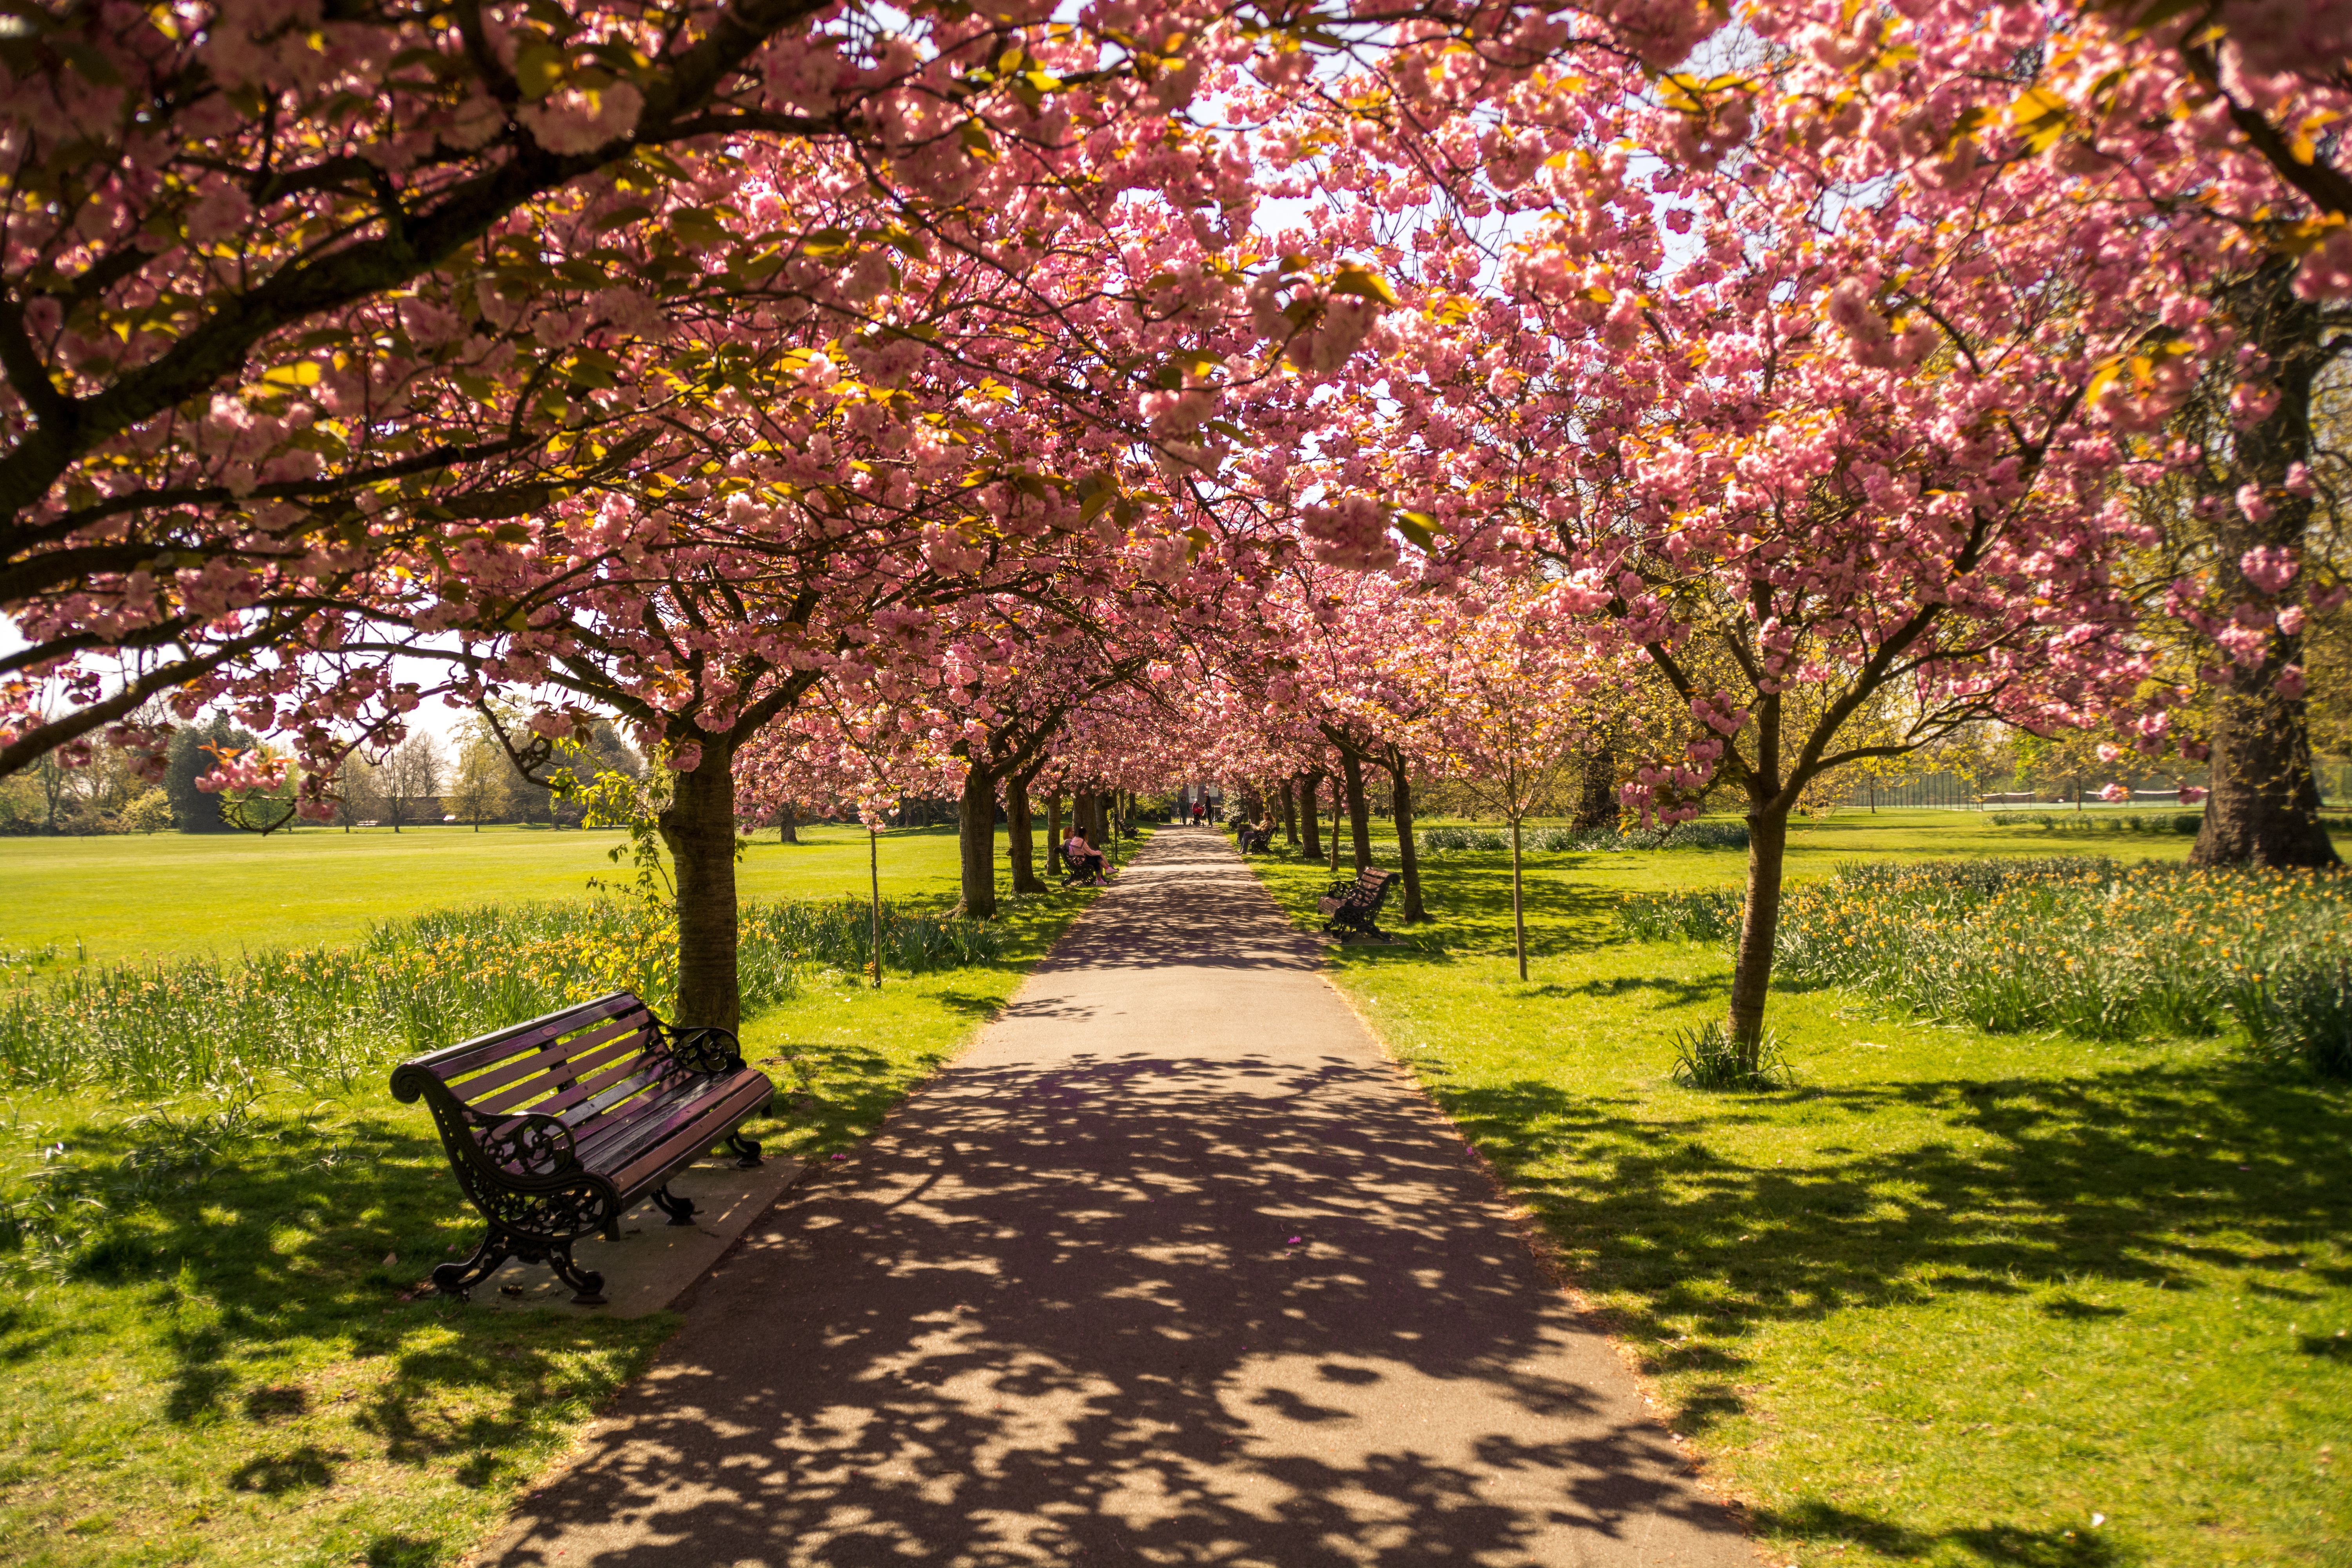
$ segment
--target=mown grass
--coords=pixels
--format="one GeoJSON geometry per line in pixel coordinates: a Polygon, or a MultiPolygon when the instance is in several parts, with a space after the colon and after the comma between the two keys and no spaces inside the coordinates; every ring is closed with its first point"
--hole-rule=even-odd
{"type": "MultiPolygon", "coordinates": [[[[2070,1568],[2352,1563],[2352,1091],[2252,1054],[2239,1037],[2102,1042],[1937,1023],[1831,986],[1776,991],[1771,1020],[1798,1073],[1794,1089],[1734,1095],[1685,1089],[1668,1080],[1672,1036],[1724,1006],[1729,966],[1719,944],[1625,941],[1612,917],[1624,893],[1735,884],[1743,858],[1731,851],[1671,851],[1539,859],[1528,883],[1532,980],[1521,985],[1509,962],[1508,869],[1497,855],[1452,855],[1425,868],[1433,921],[1401,945],[1338,948],[1333,977],[1528,1206],[1572,1278],[1637,1352],[1668,1417],[1717,1481],[1747,1500],[1772,1562],[2070,1568]]],[[[1801,836],[1791,868],[1810,879],[1845,861],[2015,853],[2018,838],[1953,816],[1887,813],[1832,820],[1801,836]]],[[[1269,886],[1304,921],[1328,873],[1286,857],[1256,863],[1269,886]]],[[[2170,859],[2187,847],[2149,838],[2148,852],[2170,859]]]]}
{"type": "MultiPolygon", "coordinates": [[[[491,1311],[409,1297],[430,1267],[478,1236],[423,1110],[394,1104],[375,1076],[343,1093],[274,1084],[265,1070],[241,1099],[191,1095],[159,1106],[111,1101],[105,1091],[17,1093],[5,1101],[0,1197],[51,1205],[58,1221],[0,1258],[0,1355],[9,1396],[0,1403],[0,1563],[67,1568],[102,1563],[368,1565],[410,1568],[453,1562],[497,1523],[519,1490],[566,1449],[581,1425],[676,1327],[667,1314],[633,1321],[491,1311]]],[[[746,1021],[743,1048],[779,1081],[777,1106],[751,1129],[774,1158],[815,1157],[861,1139],[998,1008],[1091,895],[1082,889],[1010,902],[995,960],[886,980],[879,992],[836,967],[804,972],[790,996],[746,1021]]],[[[952,836],[943,871],[899,896],[940,904],[953,894],[952,836]]]]}
{"type": "MultiPolygon", "coordinates": [[[[572,899],[585,893],[590,877],[615,875],[605,855],[623,837],[618,831],[439,826],[404,829],[302,829],[265,838],[238,834],[0,838],[0,952],[52,948],[95,961],[208,954],[359,942],[376,923],[459,906],[572,899]]],[[[866,835],[853,827],[801,828],[799,845],[780,844],[772,829],[751,839],[738,868],[739,896],[748,902],[863,895],[868,889],[866,835]]],[[[878,848],[883,897],[902,902],[952,898],[957,862],[953,827],[887,831],[878,848]]]]}

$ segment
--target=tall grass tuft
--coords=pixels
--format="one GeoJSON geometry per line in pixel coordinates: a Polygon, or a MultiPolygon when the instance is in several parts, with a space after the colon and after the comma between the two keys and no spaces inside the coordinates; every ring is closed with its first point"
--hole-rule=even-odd
{"type": "MultiPolygon", "coordinates": [[[[1842,867],[1829,880],[1786,893],[1775,948],[1775,974],[1791,982],[1841,985],[1896,1000],[1927,1016],[1964,1020],[1993,1033],[2050,1027],[2093,1040],[2214,1034],[2234,1016],[2255,1042],[2333,1072],[2351,1071],[2352,873],[2198,868],[2066,858],[1842,867]]],[[[1738,931],[1745,898],[1728,890],[1633,896],[1618,911],[1622,930],[1636,940],[1727,941],[1738,931]]]]}
{"type": "MultiPolygon", "coordinates": [[[[268,950],[234,958],[82,966],[40,973],[12,968],[0,976],[0,1082],[51,1088],[108,1083],[153,1097],[202,1089],[237,1090],[268,1078],[350,1088],[389,1060],[437,1047],[618,988],[632,989],[662,1012],[676,999],[676,925],[667,918],[633,903],[582,900],[462,908],[379,925],[354,947],[268,950]]],[[[745,1011],[753,1012],[791,996],[807,973],[863,971],[871,958],[870,905],[849,900],[752,905],[741,912],[739,967],[745,1011]]],[[[882,940],[885,970],[903,973],[991,962],[1003,954],[1003,938],[993,926],[884,905],[882,940]]]]}
{"type": "Polygon", "coordinates": [[[1676,1059],[1669,1076],[1687,1087],[1713,1090],[1767,1089],[1794,1086],[1795,1075],[1774,1035],[1768,1032],[1753,1050],[1743,1050],[1719,1020],[1713,1020],[1676,1032],[1673,1038],[1676,1059]]]}

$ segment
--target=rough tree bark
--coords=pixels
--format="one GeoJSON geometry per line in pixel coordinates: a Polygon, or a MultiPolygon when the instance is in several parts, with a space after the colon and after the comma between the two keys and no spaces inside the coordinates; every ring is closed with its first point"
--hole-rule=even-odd
{"type": "Polygon", "coordinates": [[[959,803],[959,849],[961,895],[953,913],[971,919],[990,919],[998,914],[994,879],[995,780],[987,768],[973,765],[968,769],[959,803]]]}
{"type": "Polygon", "coordinates": [[[1040,893],[1047,889],[1036,872],[1029,787],[1035,772],[1034,768],[1027,773],[1015,774],[1005,782],[1007,852],[1011,867],[1012,889],[1015,894],[1040,893]]]}
{"type": "Polygon", "coordinates": [[[738,978],[738,912],[735,874],[734,746],[715,739],[705,743],[701,760],[692,772],[674,774],[672,799],[658,819],[659,831],[673,858],[678,923],[679,974],[674,1021],[681,1026],[715,1026],[735,1031],[740,1025],[740,1005],[738,978]]]}
{"type": "Polygon", "coordinates": [[[1417,848],[1413,837],[1413,800],[1407,759],[1402,749],[1392,744],[1388,746],[1381,763],[1391,780],[1393,818],[1399,847],[1400,868],[1403,885],[1402,918],[1408,924],[1430,920],[1424,904],[1419,873],[1417,848]]]}
{"type": "Polygon", "coordinates": [[[798,844],[795,809],[788,803],[780,808],[779,817],[780,843],[798,844]]]}
{"type": "Polygon", "coordinates": [[[1320,769],[1309,771],[1301,777],[1298,815],[1304,857],[1311,861],[1323,858],[1323,847],[1320,840],[1318,813],[1320,787],[1325,775],[1320,769]]]}
{"type": "Polygon", "coordinates": [[[1789,810],[1785,804],[1773,808],[1758,808],[1748,812],[1749,852],[1747,902],[1736,952],[1734,977],[1728,1009],[1728,1031],[1749,1071],[1760,1066],[1765,1017],[1780,911],[1789,810]]]}
{"type": "Polygon", "coordinates": [[[1340,769],[1351,834],[1355,869],[1360,873],[1371,865],[1368,802],[1365,795],[1361,765],[1355,756],[1343,750],[1340,753],[1340,769]]]}
{"type": "Polygon", "coordinates": [[[1752,765],[1740,770],[1750,806],[1746,817],[1749,831],[1747,900],[1735,953],[1735,966],[1727,1019],[1727,1033],[1743,1064],[1751,1074],[1761,1067],[1764,1025],[1777,934],[1789,816],[1799,793],[1796,788],[1784,788],[1781,775],[1783,701],[1777,693],[1759,696],[1754,711],[1755,754],[1752,765]]]}
{"type": "Polygon", "coordinates": [[[1575,832],[1587,832],[1615,826],[1620,817],[1616,775],[1617,758],[1612,744],[1601,740],[1580,758],[1579,798],[1570,825],[1575,832]]]}
{"type": "MultiPolygon", "coordinates": [[[[2226,310],[2270,356],[2277,403],[2267,417],[2233,437],[2233,460],[2221,474],[2208,474],[2204,488],[2214,507],[2219,584],[2226,603],[2268,605],[2270,597],[2245,576],[2239,563],[2248,552],[2265,546],[2285,548],[2302,559],[2314,510],[2313,498],[2285,489],[2288,469],[2297,464],[2316,467],[2311,408],[2315,375],[2325,360],[2323,311],[2293,293],[2291,260],[2269,265],[2225,294],[2226,310]],[[2271,507],[2266,520],[2256,523],[2235,500],[2239,488],[2258,484],[2271,507]]],[[[2252,668],[2236,668],[2231,688],[2216,694],[2213,709],[2210,795],[2190,859],[2200,865],[2250,863],[2272,867],[2328,866],[2339,861],[2320,820],[2321,802],[2313,770],[2306,700],[2283,696],[2276,683],[2285,667],[2301,662],[2304,637],[2273,632],[2263,660],[2252,668]]]]}

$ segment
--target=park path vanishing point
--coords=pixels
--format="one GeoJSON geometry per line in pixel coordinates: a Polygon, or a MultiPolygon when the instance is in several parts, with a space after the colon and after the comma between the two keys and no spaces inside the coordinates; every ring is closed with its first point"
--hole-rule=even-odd
{"type": "Polygon", "coordinates": [[[1220,834],[1160,831],[965,1054],[914,1096],[870,1142],[788,1195],[687,1299],[684,1329],[587,1436],[579,1459],[526,1502],[482,1559],[509,1568],[1084,1564],[1738,1565],[1759,1562],[1729,1511],[1701,1493],[1612,1349],[1547,1277],[1461,1142],[1318,974],[1320,942],[1292,928],[1220,834]]]}

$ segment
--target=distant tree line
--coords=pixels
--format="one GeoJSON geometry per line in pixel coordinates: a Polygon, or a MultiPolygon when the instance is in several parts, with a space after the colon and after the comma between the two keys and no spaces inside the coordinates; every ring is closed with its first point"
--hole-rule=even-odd
{"type": "MultiPolygon", "coordinates": [[[[276,816],[268,801],[228,797],[199,788],[196,781],[214,768],[217,751],[242,751],[262,743],[225,717],[215,716],[174,732],[161,785],[141,779],[123,752],[101,743],[89,748],[85,760],[52,752],[21,773],[0,781],[0,835],[88,835],[161,832],[226,833],[239,830],[238,816],[265,822],[276,816]]],[[[535,824],[555,828],[580,826],[582,807],[520,776],[485,724],[476,720],[446,742],[421,730],[380,757],[352,757],[340,778],[336,826],[404,828],[423,824],[535,824]]],[[[583,775],[609,770],[639,776],[645,764],[609,722],[600,722],[572,767],[583,775]]]]}

